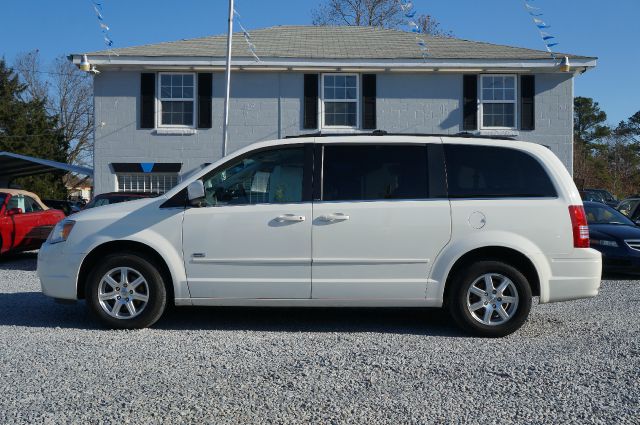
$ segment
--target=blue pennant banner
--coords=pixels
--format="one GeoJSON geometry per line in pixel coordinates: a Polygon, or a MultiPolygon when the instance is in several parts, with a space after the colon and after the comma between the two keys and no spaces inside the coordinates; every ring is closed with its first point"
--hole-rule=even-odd
{"type": "Polygon", "coordinates": [[[252,41],[252,37],[248,31],[243,25],[241,21],[241,17],[239,13],[234,9],[233,13],[238,24],[242,32],[249,51],[256,60],[258,62],[262,62],[257,54],[255,45],[252,41]]]}
{"type": "Polygon", "coordinates": [[[407,25],[410,31],[415,34],[416,43],[419,48],[424,60],[426,60],[426,57],[430,55],[427,43],[423,35],[420,27],[418,22],[414,18],[416,17],[417,11],[414,9],[413,2],[408,0],[397,0],[404,16],[407,20],[407,25]]]}
{"type": "Polygon", "coordinates": [[[554,41],[556,37],[543,30],[551,28],[545,21],[539,18],[544,15],[541,11],[541,8],[532,5],[531,3],[536,0],[524,0],[524,6],[528,13],[532,18],[533,23],[538,29],[541,38],[547,50],[555,61],[556,55],[552,48],[560,44],[554,41]]]}
{"type": "Polygon", "coordinates": [[[111,48],[113,47],[113,41],[110,36],[109,32],[110,28],[104,21],[103,11],[102,6],[102,2],[97,2],[99,1],[92,0],[93,9],[98,20],[99,26],[102,33],[104,42],[108,49],[111,53],[117,55],[111,48]]]}

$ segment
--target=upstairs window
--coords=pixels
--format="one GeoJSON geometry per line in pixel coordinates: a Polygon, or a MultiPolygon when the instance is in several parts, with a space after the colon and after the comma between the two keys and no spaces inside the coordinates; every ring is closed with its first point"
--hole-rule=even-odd
{"type": "Polygon", "coordinates": [[[517,98],[516,77],[513,75],[481,75],[481,127],[485,129],[516,129],[516,114],[517,98]]]}
{"type": "Polygon", "coordinates": [[[194,127],[195,96],[195,74],[160,73],[160,126],[179,126],[194,127]]]}
{"type": "Polygon", "coordinates": [[[359,110],[358,103],[359,95],[358,76],[355,74],[322,74],[322,91],[323,109],[322,113],[323,121],[323,127],[328,128],[357,128],[359,110]]]}

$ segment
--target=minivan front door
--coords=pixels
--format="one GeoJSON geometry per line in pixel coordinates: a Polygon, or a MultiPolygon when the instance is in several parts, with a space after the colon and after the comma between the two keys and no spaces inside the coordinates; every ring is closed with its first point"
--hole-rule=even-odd
{"type": "Polygon", "coordinates": [[[312,169],[305,164],[311,161],[311,147],[296,145],[258,151],[233,161],[202,177],[206,196],[200,207],[188,208],[185,213],[183,227],[183,254],[191,298],[236,299],[248,299],[311,298],[311,221],[312,209],[310,187],[312,169]]]}
{"type": "Polygon", "coordinates": [[[425,300],[429,273],[434,259],[450,239],[451,226],[450,207],[444,188],[444,164],[441,145],[436,145],[438,155],[429,153],[433,150],[422,144],[364,145],[326,144],[322,160],[322,190],[314,204],[312,244],[313,260],[313,283],[312,298],[373,301],[410,300],[425,300]]]}

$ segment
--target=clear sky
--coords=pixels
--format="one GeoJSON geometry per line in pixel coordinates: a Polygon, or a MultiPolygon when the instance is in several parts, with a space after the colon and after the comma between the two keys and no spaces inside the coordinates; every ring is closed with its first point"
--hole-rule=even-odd
{"type": "MultiPolygon", "coordinates": [[[[556,48],[560,51],[598,57],[598,68],[576,78],[575,95],[593,97],[607,113],[612,124],[627,118],[640,109],[640,0],[530,0],[542,9],[545,21],[553,27],[548,31],[556,36],[561,45],[556,48]]],[[[60,55],[102,49],[104,45],[90,0],[0,0],[0,52],[10,64],[17,53],[39,48],[44,59],[49,60],[60,55]]],[[[111,28],[110,33],[116,47],[120,47],[225,33],[228,0],[102,0],[105,20],[111,28]]],[[[544,48],[536,30],[524,9],[522,0],[413,0],[417,12],[432,14],[448,29],[460,38],[533,48],[544,48]]],[[[249,29],[280,25],[303,25],[311,23],[311,11],[321,0],[236,0],[243,24],[249,29]]]]}

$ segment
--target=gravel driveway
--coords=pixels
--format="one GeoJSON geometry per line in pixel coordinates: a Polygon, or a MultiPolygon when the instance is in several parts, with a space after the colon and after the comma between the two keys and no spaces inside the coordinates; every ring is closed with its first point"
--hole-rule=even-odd
{"type": "Polygon", "coordinates": [[[0,423],[62,423],[95,422],[114,423],[202,422],[217,423],[293,422],[332,423],[470,423],[491,422],[538,423],[640,423],[640,282],[631,280],[605,281],[598,298],[543,306],[535,305],[528,323],[518,333],[497,341],[462,336],[440,310],[298,309],[183,308],[170,312],[152,329],[136,331],[106,331],[89,315],[83,303],[61,306],[41,294],[35,270],[35,254],[28,253],[0,261],[0,423]]]}

